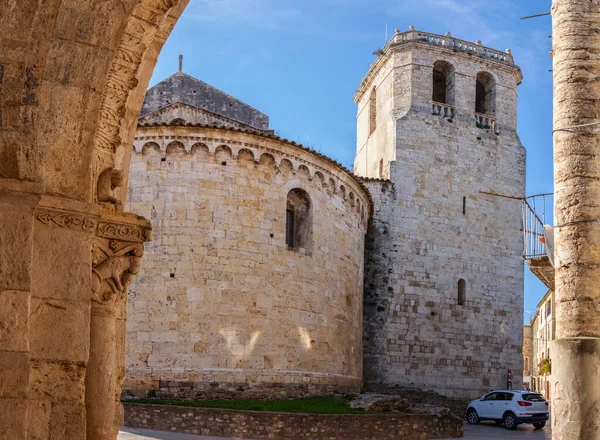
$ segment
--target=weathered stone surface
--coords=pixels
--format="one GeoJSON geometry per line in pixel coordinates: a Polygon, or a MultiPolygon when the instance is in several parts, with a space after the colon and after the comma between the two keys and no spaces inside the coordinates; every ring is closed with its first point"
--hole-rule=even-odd
{"type": "Polygon", "coordinates": [[[352,408],[361,408],[366,411],[375,412],[407,412],[410,406],[410,404],[408,400],[396,396],[390,395],[367,394],[365,395],[360,395],[357,399],[350,402],[349,406],[352,408]]]}
{"type": "Polygon", "coordinates": [[[27,397],[28,385],[28,377],[29,357],[26,352],[14,352],[0,351],[0,375],[3,379],[0,383],[0,398],[6,398],[21,399],[27,397]]]}
{"type": "Polygon", "coordinates": [[[552,345],[552,410],[553,440],[596,440],[600,438],[600,270],[600,134],[597,125],[574,128],[569,127],[586,124],[597,124],[600,118],[600,3],[583,0],[554,0],[552,6],[553,27],[554,123],[555,244],[556,286],[555,298],[556,340],[552,345]]]}
{"type": "Polygon", "coordinates": [[[5,350],[27,352],[29,339],[28,340],[29,309],[30,297],[29,292],[19,291],[5,291],[0,293],[0,350],[5,350]]]}
{"type": "Polygon", "coordinates": [[[354,414],[342,415],[325,415],[243,411],[151,405],[125,404],[126,426],[145,428],[194,434],[241,438],[281,440],[288,439],[333,440],[421,440],[437,438],[457,438],[463,436],[463,421],[448,414],[442,415],[358,415],[354,414]]]}
{"type": "Polygon", "coordinates": [[[51,407],[51,398],[39,400],[29,399],[28,401],[27,420],[28,424],[27,435],[27,440],[47,440],[49,437],[50,429],[51,407]]]}
{"type": "Polygon", "coordinates": [[[27,440],[27,411],[28,403],[26,399],[20,399],[0,398],[0,440],[27,440]]]}
{"type": "Polygon", "coordinates": [[[40,359],[76,362],[87,362],[89,354],[89,305],[79,306],[57,300],[45,300],[33,298],[31,302],[30,329],[30,353],[33,358],[40,359]]]}
{"type": "Polygon", "coordinates": [[[143,269],[130,290],[126,390],[135,396],[153,390],[162,396],[220,397],[244,397],[318,394],[333,391],[359,391],[362,380],[361,335],[363,244],[370,208],[369,196],[359,182],[339,165],[293,143],[262,135],[219,128],[166,125],[139,127],[131,164],[128,209],[152,219],[155,240],[146,250],[143,269]],[[293,188],[301,188],[309,194],[312,219],[310,246],[294,251],[286,246],[286,197],[293,188]]]}
{"type": "Polygon", "coordinates": [[[374,217],[366,239],[364,313],[365,385],[413,386],[459,397],[477,397],[492,388],[507,387],[506,371],[511,368],[514,388],[521,389],[522,355],[523,274],[521,222],[521,207],[518,201],[481,193],[488,192],[522,198],[525,190],[525,152],[516,133],[516,87],[522,78],[510,55],[467,42],[459,50],[453,37],[433,36],[417,31],[410,31],[396,36],[370,69],[355,97],[358,107],[356,173],[369,179],[365,182],[374,200],[374,217]],[[487,115],[476,113],[476,77],[483,71],[494,77],[495,85],[490,93],[495,97],[487,115]],[[434,65],[441,61],[452,67],[447,93],[448,103],[432,103],[434,65]],[[461,280],[465,287],[463,297],[458,296],[461,280]]]}
{"type": "Polygon", "coordinates": [[[40,400],[47,399],[58,396],[62,399],[77,401],[83,395],[84,389],[84,376],[85,370],[84,363],[71,363],[56,361],[48,361],[36,360],[31,362],[31,370],[29,378],[30,382],[30,394],[31,398],[40,400]]]}

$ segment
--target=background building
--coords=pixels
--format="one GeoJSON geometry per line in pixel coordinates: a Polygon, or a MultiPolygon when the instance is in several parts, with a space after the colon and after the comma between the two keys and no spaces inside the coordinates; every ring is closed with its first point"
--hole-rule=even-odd
{"type": "Polygon", "coordinates": [[[458,397],[475,397],[492,388],[505,387],[510,369],[514,388],[521,389],[522,355],[523,276],[520,203],[494,194],[523,197],[525,180],[525,153],[516,133],[516,89],[522,77],[510,54],[449,37],[410,30],[395,34],[370,69],[354,98],[358,105],[357,148],[354,175],[335,162],[311,150],[272,135],[266,115],[180,71],[147,91],[131,158],[129,209],[152,220],[154,240],[147,246],[141,272],[130,288],[126,390],[139,396],[152,391],[204,397],[219,395],[264,397],[359,390],[364,383],[370,388],[419,387],[458,397]]]}
{"type": "Polygon", "coordinates": [[[128,209],[152,220],[154,240],[147,246],[142,268],[129,293],[127,393],[144,395],[153,389],[166,394],[209,396],[241,394],[245,396],[284,396],[360,390],[362,383],[362,302],[364,237],[373,206],[362,183],[339,164],[311,150],[272,135],[266,115],[180,71],[148,91],[136,135],[131,163],[128,209]]]}
{"type": "Polygon", "coordinates": [[[357,151],[354,172],[364,177],[389,179],[386,183],[366,182],[374,201],[374,217],[366,242],[364,361],[366,386],[375,387],[408,386],[431,389],[450,395],[477,396],[490,389],[507,386],[507,371],[512,370],[514,388],[521,389],[522,356],[523,270],[520,202],[489,193],[523,198],[525,187],[525,151],[516,133],[517,86],[523,78],[509,51],[505,53],[454,38],[411,30],[395,35],[369,70],[354,98],[358,106],[357,151]]]}
{"type": "Polygon", "coordinates": [[[524,325],[523,328],[523,386],[524,389],[531,389],[531,379],[533,368],[533,329],[531,325],[524,325]]]}
{"type": "Polygon", "coordinates": [[[555,338],[555,321],[553,312],[554,310],[554,291],[549,289],[538,305],[538,310],[531,323],[533,338],[533,359],[531,385],[532,390],[540,392],[549,400],[551,400],[551,359],[550,344],[555,338]]]}

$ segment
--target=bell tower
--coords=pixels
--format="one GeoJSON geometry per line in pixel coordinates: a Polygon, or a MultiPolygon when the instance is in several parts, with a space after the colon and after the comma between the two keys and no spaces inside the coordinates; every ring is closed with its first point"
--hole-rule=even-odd
{"type": "Polygon", "coordinates": [[[507,370],[512,370],[513,387],[520,387],[523,307],[523,271],[520,203],[516,200],[492,195],[525,196],[525,152],[516,132],[517,91],[522,75],[509,50],[503,52],[452,37],[417,31],[412,27],[406,32],[397,31],[370,68],[353,99],[358,106],[357,149],[354,172],[363,177],[375,202],[374,219],[367,237],[365,268],[364,363],[366,384],[415,386],[463,397],[478,395],[492,387],[506,387],[507,370]]]}

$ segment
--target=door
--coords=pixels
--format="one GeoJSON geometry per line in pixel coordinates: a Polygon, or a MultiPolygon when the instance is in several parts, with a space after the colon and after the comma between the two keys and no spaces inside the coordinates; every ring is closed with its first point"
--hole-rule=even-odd
{"type": "Polygon", "coordinates": [[[513,399],[514,395],[513,393],[505,392],[499,392],[495,401],[492,407],[493,412],[491,417],[498,420],[502,419],[505,412],[510,409],[512,399],[513,399]]]}
{"type": "Polygon", "coordinates": [[[480,418],[493,418],[495,404],[498,393],[494,392],[487,395],[481,400],[479,405],[480,411],[478,411],[480,418]]]}

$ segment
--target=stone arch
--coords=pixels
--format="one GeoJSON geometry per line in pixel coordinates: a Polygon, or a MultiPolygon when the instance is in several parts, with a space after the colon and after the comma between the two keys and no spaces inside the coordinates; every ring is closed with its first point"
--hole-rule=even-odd
{"type": "Polygon", "coordinates": [[[233,156],[231,148],[226,145],[219,145],[215,150],[214,157],[215,155],[215,160],[216,162],[221,164],[222,165],[227,165],[228,161],[230,161],[231,160],[233,156]]]}
{"type": "Polygon", "coordinates": [[[183,144],[181,142],[177,141],[172,141],[167,145],[166,150],[166,155],[169,156],[175,156],[184,155],[185,153],[185,148],[183,144]]]}
{"type": "Polygon", "coordinates": [[[305,165],[304,164],[300,164],[298,167],[297,174],[301,177],[308,179],[312,178],[311,177],[309,168],[305,165]]]}
{"type": "Polygon", "coordinates": [[[12,128],[4,133],[0,147],[0,176],[39,182],[52,194],[93,203],[97,175],[103,169],[116,168],[127,172],[127,153],[116,154],[116,150],[127,148],[132,144],[139,111],[158,53],[188,0],[142,0],[125,4],[110,11],[97,0],[86,2],[67,1],[50,3],[34,3],[12,8],[8,2],[0,6],[0,14],[3,18],[0,46],[5,48],[17,45],[29,50],[12,51],[10,57],[0,54],[3,82],[11,86],[5,89],[1,103],[2,125],[12,128]],[[34,117],[34,113],[43,113],[44,117],[34,117]],[[28,34],[23,29],[36,29],[28,34]]]}
{"type": "Polygon", "coordinates": [[[172,125],[184,125],[188,122],[185,119],[181,118],[175,118],[169,123],[172,125]]]}
{"type": "Polygon", "coordinates": [[[346,200],[347,198],[347,193],[346,188],[342,183],[339,188],[339,190],[343,200],[346,200]]]}
{"type": "Polygon", "coordinates": [[[188,153],[192,156],[196,156],[202,158],[208,158],[210,155],[209,149],[207,145],[203,143],[197,142],[192,145],[190,149],[190,153],[188,153]]]}
{"type": "Polygon", "coordinates": [[[475,111],[477,113],[494,116],[496,113],[496,79],[490,72],[482,71],[477,74],[476,78],[475,111]]]}
{"type": "Polygon", "coordinates": [[[351,191],[349,191],[348,196],[349,202],[351,207],[355,208],[355,197],[353,192],[351,191]]]}
{"type": "Polygon", "coordinates": [[[273,155],[269,153],[262,153],[259,159],[259,163],[263,165],[274,166],[275,164],[275,159],[273,155]]]}
{"type": "Polygon", "coordinates": [[[439,60],[433,64],[432,87],[432,101],[444,104],[453,105],[455,104],[455,68],[450,62],[439,60]]]}
{"type": "Polygon", "coordinates": [[[311,198],[306,190],[299,188],[293,188],[288,193],[286,199],[286,244],[289,250],[298,251],[310,255],[312,247],[312,207],[311,198]]]}
{"type": "Polygon", "coordinates": [[[332,194],[338,193],[337,192],[336,182],[335,179],[332,177],[330,177],[328,181],[328,184],[330,188],[332,194]]]}
{"type": "Polygon", "coordinates": [[[294,168],[293,164],[289,159],[285,158],[282,158],[279,164],[279,168],[281,172],[288,173],[294,173],[294,168]]]}
{"type": "MultiPolygon", "coordinates": [[[[44,299],[64,312],[50,323],[47,312],[28,317],[32,337],[44,345],[52,344],[53,359],[78,374],[64,376],[64,387],[51,387],[54,376],[45,377],[41,386],[49,390],[44,399],[58,412],[42,427],[31,415],[37,404],[27,399],[28,393],[20,390],[10,415],[15,422],[5,436],[12,438],[32,437],[34,431],[47,438],[50,432],[62,432],[64,439],[117,437],[118,423],[119,372],[123,367],[119,354],[124,351],[124,339],[108,325],[100,332],[93,304],[104,301],[96,284],[106,282],[91,270],[99,261],[84,252],[96,253],[100,232],[96,228],[108,209],[101,210],[94,202],[109,202],[118,212],[126,198],[129,163],[140,108],[159,52],[188,0],[143,0],[120,2],[66,0],[54,2],[1,2],[2,27],[0,42],[0,77],[4,86],[0,103],[0,124],[4,130],[0,142],[0,185],[5,178],[27,181],[23,188],[29,195],[19,194],[27,203],[29,221],[23,216],[0,219],[0,230],[12,227],[15,218],[30,226],[16,242],[21,246],[28,243],[20,254],[36,257],[35,261],[18,256],[9,243],[2,242],[3,255],[11,256],[15,267],[23,268],[4,280],[5,287],[44,299]],[[72,227],[60,226],[62,240],[46,240],[43,246],[32,239],[33,230],[42,235],[51,233],[51,224],[36,220],[31,200],[46,193],[53,195],[51,208],[69,210],[68,218],[72,227]],[[61,283],[60,288],[44,286],[45,292],[40,296],[40,284],[25,277],[21,273],[37,273],[54,264],[53,280],[78,279],[76,283],[61,283]],[[100,175],[109,170],[115,178],[113,186],[100,175]],[[65,252],[65,242],[73,246],[83,252],[65,252]],[[53,263],[60,255],[60,266],[53,263]],[[69,302],[64,298],[78,298],[69,302]]],[[[129,282],[139,268],[144,241],[149,239],[149,226],[134,215],[119,212],[119,223],[135,233],[136,245],[113,238],[104,255],[132,265],[125,275],[129,282]]],[[[13,371],[0,371],[0,382],[12,381],[13,371]]],[[[118,309],[115,316],[124,317],[124,310],[118,309]]],[[[28,346],[23,355],[36,351],[28,346]]],[[[28,366],[19,364],[12,369],[28,366]]]]}
{"type": "Polygon", "coordinates": [[[325,178],[323,174],[319,171],[315,171],[314,176],[315,179],[318,183],[320,187],[324,187],[325,185],[325,178]]]}
{"type": "Polygon", "coordinates": [[[255,159],[254,152],[251,150],[246,148],[242,148],[237,152],[237,157],[239,161],[245,161],[254,162],[254,157],[255,159]]]}
{"type": "Polygon", "coordinates": [[[160,154],[160,146],[155,142],[148,142],[143,145],[141,150],[142,154],[146,155],[147,154],[153,154],[157,153],[160,154]]]}

